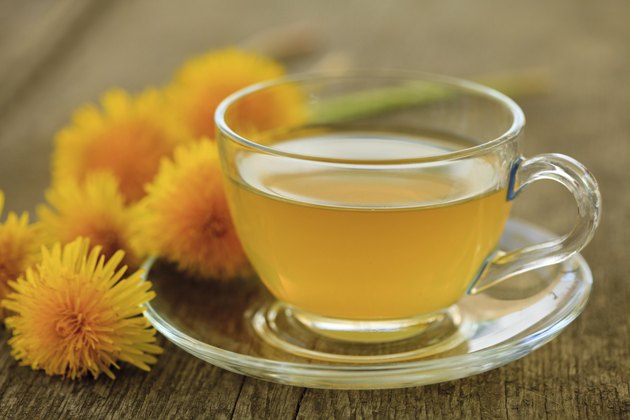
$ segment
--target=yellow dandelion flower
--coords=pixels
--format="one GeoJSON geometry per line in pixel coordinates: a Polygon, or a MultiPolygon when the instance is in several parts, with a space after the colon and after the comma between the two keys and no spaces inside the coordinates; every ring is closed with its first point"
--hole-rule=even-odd
{"type": "Polygon", "coordinates": [[[84,377],[89,371],[96,379],[102,372],[113,379],[112,367],[119,368],[118,362],[127,362],[144,370],[150,370],[149,365],[156,362],[155,355],[162,351],[155,343],[155,332],[143,315],[143,304],[152,299],[156,294],[150,290],[151,283],[142,281],[140,270],[124,278],[126,267],[118,268],[124,253],[116,252],[107,262],[97,246],[90,250],[88,239],[80,238],[63,247],[57,242],[50,251],[44,248],[41,262],[15,282],[9,282],[14,291],[1,303],[16,315],[6,318],[6,324],[12,331],[12,337],[9,341],[13,355],[21,364],[35,369],[44,369],[48,375],[61,375],[74,379],[84,377]]]}
{"type": "Polygon", "coordinates": [[[145,195],[144,187],[153,177],[159,168],[159,163],[162,158],[171,154],[177,144],[188,139],[186,129],[177,124],[165,108],[164,96],[158,90],[149,90],[133,98],[125,91],[116,89],[105,93],[101,101],[102,109],[93,104],[82,107],[75,114],[71,124],[59,132],[55,139],[55,149],[53,155],[53,184],[71,181],[83,182],[88,175],[95,172],[110,172],[117,178],[121,191],[127,202],[136,201],[145,195]]]}
{"type": "Polygon", "coordinates": [[[117,181],[112,174],[105,173],[96,173],[86,178],[82,186],[74,181],[67,181],[60,183],[45,194],[49,205],[39,206],[38,213],[43,232],[50,244],[59,241],[63,244],[70,243],[78,237],[86,237],[95,245],[100,246],[105,257],[110,258],[119,250],[124,250],[126,254],[125,263],[132,267],[138,267],[141,261],[133,245],[132,239],[135,220],[137,213],[136,207],[126,205],[123,196],[119,191],[117,181]]]}
{"type": "Polygon", "coordinates": [[[250,267],[243,251],[230,216],[224,190],[216,144],[207,139],[193,144],[181,146],[176,150],[173,161],[164,161],[153,183],[148,186],[148,195],[142,202],[146,215],[141,232],[146,251],[158,255],[166,260],[177,264],[180,269],[198,278],[224,280],[244,276],[250,273],[250,267]]]}
{"type": "MultiPolygon", "coordinates": [[[[255,83],[280,77],[285,74],[284,67],[272,60],[258,55],[233,48],[228,48],[197,57],[184,64],[169,89],[173,114],[179,115],[184,124],[191,129],[194,136],[214,138],[215,134],[214,113],[219,103],[230,94],[240,89],[255,83]]],[[[304,99],[296,88],[284,86],[260,93],[239,104],[239,118],[261,131],[282,126],[295,119],[299,114],[297,105],[304,99]]]]}
{"type": "MultiPolygon", "coordinates": [[[[15,212],[10,212],[7,217],[4,223],[0,223],[0,299],[4,298],[9,291],[8,282],[16,279],[25,272],[27,268],[37,262],[40,256],[40,247],[42,243],[42,238],[38,226],[29,224],[29,217],[26,212],[19,216],[15,212]]],[[[2,214],[4,203],[4,195],[0,190],[0,215],[2,214]]],[[[5,315],[4,310],[0,307],[0,321],[5,315]]]]}

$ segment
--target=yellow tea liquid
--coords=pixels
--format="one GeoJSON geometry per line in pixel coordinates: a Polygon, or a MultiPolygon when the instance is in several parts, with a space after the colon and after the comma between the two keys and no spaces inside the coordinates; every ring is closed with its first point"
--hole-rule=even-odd
{"type": "Polygon", "coordinates": [[[451,306],[463,295],[485,260],[495,249],[510,209],[505,189],[497,189],[496,173],[491,163],[480,158],[427,169],[405,165],[392,169],[370,164],[369,159],[392,159],[449,152],[455,148],[441,141],[391,136],[383,138],[358,134],[328,135],[288,141],[275,146],[285,150],[326,157],[365,159],[366,165],[362,168],[299,161],[276,157],[253,155],[237,157],[240,179],[229,182],[228,195],[238,232],[245,250],[262,281],[277,298],[302,310],[333,318],[372,320],[394,319],[429,313],[451,306]]]}

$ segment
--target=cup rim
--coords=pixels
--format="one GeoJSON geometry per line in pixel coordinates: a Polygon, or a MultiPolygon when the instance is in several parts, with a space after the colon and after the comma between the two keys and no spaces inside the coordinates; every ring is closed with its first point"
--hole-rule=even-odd
{"type": "Polygon", "coordinates": [[[382,165],[422,163],[463,159],[481,154],[509,142],[521,134],[525,126],[525,116],[519,105],[511,98],[495,89],[476,82],[454,77],[432,73],[412,71],[381,71],[356,70],[339,72],[299,73],[253,84],[239,90],[226,97],[218,106],[214,115],[217,134],[221,133],[245,147],[253,149],[266,154],[301,160],[335,163],[382,165]],[[415,158],[394,159],[382,161],[370,161],[323,157],[280,150],[272,146],[267,146],[246,138],[237,133],[227,122],[225,118],[226,113],[231,106],[241,99],[251,94],[279,85],[290,83],[342,80],[358,79],[424,81],[435,82],[494,100],[506,108],[512,116],[512,122],[509,128],[497,137],[474,146],[442,154],[415,158]]]}

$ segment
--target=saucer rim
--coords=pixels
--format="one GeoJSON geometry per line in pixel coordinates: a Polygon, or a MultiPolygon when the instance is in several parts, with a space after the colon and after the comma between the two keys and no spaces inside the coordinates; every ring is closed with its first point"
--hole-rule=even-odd
{"type": "MultiPolygon", "coordinates": [[[[413,386],[441,382],[466,377],[496,368],[521,358],[552,340],[582,313],[588,301],[592,288],[593,279],[591,270],[583,256],[579,252],[561,264],[572,264],[575,272],[582,274],[573,281],[581,281],[586,287],[584,291],[571,297],[568,303],[553,314],[553,318],[539,321],[528,328],[531,332],[524,336],[517,334],[503,342],[474,352],[435,359],[365,365],[324,365],[295,362],[287,362],[242,354],[205,343],[186,334],[169,322],[149,303],[145,304],[145,316],[154,327],[158,331],[170,341],[192,355],[214,365],[236,373],[291,385],[318,388],[354,389],[363,388],[387,388],[413,386]],[[382,377],[383,373],[396,374],[403,376],[429,374],[425,376],[410,378],[404,383],[382,377]],[[355,381],[363,381],[373,377],[378,377],[379,384],[364,385],[355,381]],[[326,383],[308,384],[309,379],[313,380],[320,379],[326,383]],[[472,371],[461,369],[479,365],[472,371]],[[439,380],[431,380],[433,370],[435,377],[439,376],[439,380]],[[455,373],[452,375],[445,375],[446,371],[455,373]],[[543,326],[539,328],[535,326],[542,322],[543,326]]],[[[556,236],[533,223],[510,217],[509,224],[515,226],[519,233],[541,240],[549,239],[556,236]]],[[[157,258],[153,257],[147,259],[143,265],[145,280],[157,258]]]]}

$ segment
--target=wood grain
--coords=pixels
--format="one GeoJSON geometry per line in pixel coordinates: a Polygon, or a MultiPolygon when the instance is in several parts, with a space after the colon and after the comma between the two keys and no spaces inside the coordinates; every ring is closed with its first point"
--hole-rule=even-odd
{"type": "MultiPolygon", "coordinates": [[[[54,0],[38,0],[25,11],[24,2],[0,1],[0,74],[5,74],[27,56],[40,70],[17,79],[12,76],[4,90],[13,92],[0,122],[0,188],[6,191],[9,209],[33,209],[48,183],[48,157],[54,132],[66,123],[72,110],[81,103],[95,99],[104,88],[117,85],[136,90],[147,84],[163,84],[186,57],[204,50],[239,41],[260,30],[293,21],[309,21],[327,36],[329,49],[349,52],[358,66],[408,68],[466,76],[542,67],[550,76],[553,88],[547,95],[521,101],[529,122],[523,150],[526,155],[555,151],[572,155],[592,170],[600,183],[605,207],[601,227],[584,254],[596,277],[592,298],[584,314],[554,341],[519,361],[478,376],[437,385],[386,391],[329,391],[289,387],[247,378],[213,367],[189,355],[162,339],[165,352],[148,375],[126,365],[113,382],[105,378],[75,382],[53,378],[17,365],[9,355],[6,330],[0,333],[0,418],[542,418],[630,418],[630,331],[629,312],[630,180],[630,53],[629,3],[621,0],[605,2],[574,1],[505,3],[499,0],[476,2],[359,1],[321,2],[274,0],[255,8],[244,0],[202,2],[193,0],[177,2],[145,0],[111,3],[81,18],[81,13],[56,14],[63,27],[44,23],[40,11],[60,6],[54,0]],[[62,39],[41,50],[46,59],[25,50],[18,35],[30,26],[40,39],[62,39]]],[[[561,188],[537,186],[520,198],[515,213],[560,233],[567,229],[574,213],[572,201],[561,188]]],[[[314,55],[292,63],[293,69],[302,70],[320,58],[314,55]]]]}
{"type": "Polygon", "coordinates": [[[0,4],[0,40],[0,78],[3,82],[0,86],[0,116],[13,99],[17,95],[53,61],[62,58],[68,42],[72,42],[70,38],[79,36],[92,19],[103,6],[102,2],[78,0],[59,0],[55,2],[45,1],[22,2],[10,1],[0,4]]]}

